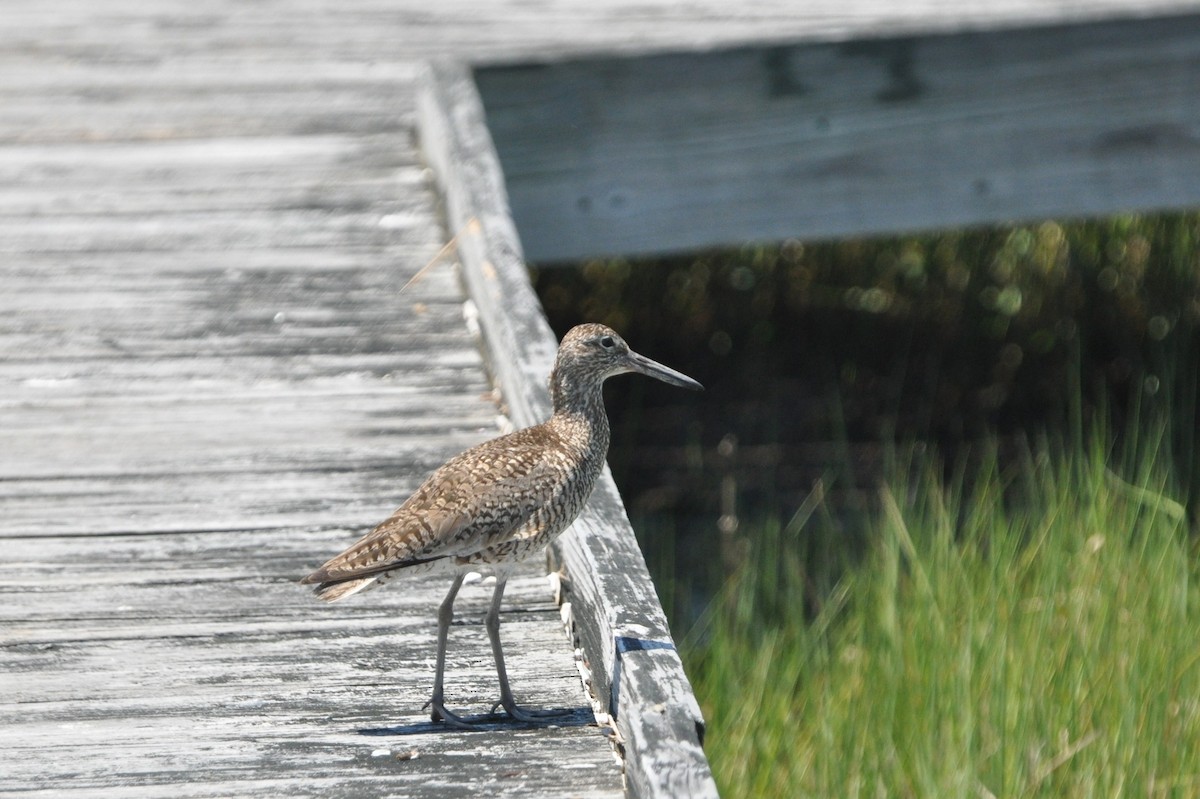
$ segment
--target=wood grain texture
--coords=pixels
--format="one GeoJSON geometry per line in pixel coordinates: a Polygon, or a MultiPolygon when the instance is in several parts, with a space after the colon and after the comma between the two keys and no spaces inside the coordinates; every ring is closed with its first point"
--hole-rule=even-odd
{"type": "MultiPolygon", "coordinates": [[[[292,117],[296,123],[344,126],[336,112],[352,107],[365,126],[412,108],[341,101],[353,91],[397,92],[395,74],[425,60],[448,56],[473,63],[494,63],[594,53],[637,54],[666,49],[702,49],[750,42],[835,41],[917,33],[977,30],[1102,19],[1164,16],[1199,7],[1196,0],[911,0],[899,4],[870,0],[763,0],[750,4],[731,4],[722,0],[607,0],[600,2],[549,0],[538,4],[449,0],[437,4],[367,0],[333,6],[322,0],[272,0],[251,4],[227,0],[167,0],[149,5],[137,0],[71,0],[53,5],[13,4],[3,10],[6,34],[0,45],[0,63],[10,61],[49,97],[63,101],[63,119],[87,107],[101,107],[114,95],[151,98],[147,115],[167,118],[161,98],[179,99],[185,109],[192,104],[179,89],[199,89],[215,94],[237,85],[267,97],[306,91],[308,85],[337,86],[321,103],[281,105],[244,117],[236,106],[228,116],[257,126],[261,119],[292,117]],[[60,97],[48,93],[73,71],[85,77],[67,79],[68,84],[97,85],[94,94],[65,90],[60,97]],[[105,69],[131,69],[138,77],[115,81],[105,69]],[[43,59],[52,70],[29,69],[43,59]]],[[[197,120],[216,123],[211,108],[195,104],[197,120]]]]}
{"type": "MultiPolygon", "coordinates": [[[[702,747],[704,722],[681,663],[647,569],[610,474],[606,468],[582,516],[552,547],[553,557],[567,571],[573,622],[590,672],[593,691],[614,715],[623,746],[627,784],[632,795],[641,797],[716,796],[716,791],[702,747]]],[[[503,180],[469,69],[446,62],[431,65],[422,78],[419,109],[423,145],[437,173],[451,226],[459,232],[464,276],[477,303],[492,370],[496,374],[514,421],[524,426],[548,417],[552,407],[544,376],[553,364],[555,340],[530,284],[516,232],[509,217],[503,180]]]]}
{"type": "Polygon", "coordinates": [[[534,262],[568,261],[610,254],[652,253],[794,237],[806,239],[1196,206],[1200,200],[1200,13],[1185,16],[829,43],[809,43],[630,59],[589,59],[480,69],[478,80],[526,252],[534,262]]]}
{"type": "MultiPolygon", "coordinates": [[[[400,295],[399,290],[445,243],[436,196],[412,136],[415,61],[385,49],[385,29],[368,32],[362,5],[247,8],[232,2],[137,4],[74,4],[48,16],[9,5],[0,16],[0,414],[0,794],[38,796],[620,796],[624,779],[607,731],[597,727],[551,587],[536,564],[514,576],[506,592],[504,631],[513,690],[527,706],[570,709],[555,728],[492,723],[476,734],[446,731],[421,710],[432,686],[436,608],[448,584],[435,578],[394,585],[335,609],[321,604],[296,580],[388,514],[438,463],[500,430],[500,411],[453,258],[400,295]],[[361,53],[349,45],[362,35],[378,44],[361,53]]],[[[499,692],[482,619],[492,590],[464,587],[451,637],[447,700],[467,714],[485,713],[499,692]]]]}

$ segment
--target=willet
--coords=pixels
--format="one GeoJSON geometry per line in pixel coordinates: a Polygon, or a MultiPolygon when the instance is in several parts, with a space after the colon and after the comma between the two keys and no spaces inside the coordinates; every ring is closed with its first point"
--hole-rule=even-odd
{"type": "Polygon", "coordinates": [[[680,387],[699,390],[703,387],[691,378],[632,351],[618,334],[601,324],[584,324],[571,329],[561,341],[550,380],[554,414],[547,422],[490,440],[460,454],[439,468],[393,515],[339,555],[301,581],[316,586],[319,598],[334,602],[400,574],[414,574],[440,569],[455,575],[439,610],[435,680],[430,704],[432,718],[465,728],[470,724],[445,708],[443,687],[446,650],[454,600],[469,569],[489,568],[497,577],[485,622],[500,682],[500,705],[514,719],[531,722],[550,714],[522,709],[515,703],[507,677],[499,633],[499,610],[509,571],[517,563],[542,550],[577,517],[591,493],[605,461],[610,438],[609,421],[603,405],[602,386],[606,378],[634,371],[680,387]]]}

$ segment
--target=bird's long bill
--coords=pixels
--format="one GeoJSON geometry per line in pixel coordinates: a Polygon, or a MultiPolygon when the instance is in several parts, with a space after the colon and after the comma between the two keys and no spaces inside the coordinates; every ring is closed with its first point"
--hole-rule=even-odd
{"type": "Polygon", "coordinates": [[[703,390],[703,386],[697,381],[681,373],[635,352],[630,351],[628,356],[634,370],[640,373],[660,380],[669,384],[693,390],[703,390]]]}

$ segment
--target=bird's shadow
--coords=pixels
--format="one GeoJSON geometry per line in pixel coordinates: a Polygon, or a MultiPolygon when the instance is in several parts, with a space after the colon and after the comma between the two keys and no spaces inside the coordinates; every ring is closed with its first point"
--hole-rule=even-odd
{"type": "Polygon", "coordinates": [[[534,722],[518,721],[504,713],[489,713],[459,716],[463,721],[473,726],[469,730],[453,726],[444,722],[430,720],[417,723],[377,728],[361,728],[356,731],[358,735],[376,737],[419,735],[442,733],[477,732],[520,729],[532,729],[556,727],[582,727],[598,725],[593,713],[589,707],[553,708],[557,714],[534,722]]]}

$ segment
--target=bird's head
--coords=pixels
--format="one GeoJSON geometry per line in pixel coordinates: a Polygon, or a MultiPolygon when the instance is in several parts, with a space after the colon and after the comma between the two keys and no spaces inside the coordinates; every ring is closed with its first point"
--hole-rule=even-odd
{"type": "Polygon", "coordinates": [[[563,337],[558,350],[554,371],[551,376],[551,385],[556,409],[562,407],[560,403],[577,394],[598,395],[599,387],[606,378],[625,373],[639,373],[679,387],[702,391],[701,384],[685,375],[633,351],[620,335],[607,326],[592,323],[575,326],[563,337]]]}

